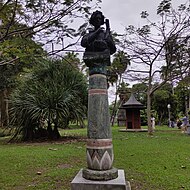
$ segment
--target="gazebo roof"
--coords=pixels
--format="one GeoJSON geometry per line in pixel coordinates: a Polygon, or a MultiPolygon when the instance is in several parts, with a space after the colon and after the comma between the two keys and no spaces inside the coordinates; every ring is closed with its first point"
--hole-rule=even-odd
{"type": "Polygon", "coordinates": [[[133,93],[132,93],[128,101],[121,106],[121,109],[125,108],[123,109],[133,108],[144,109],[145,107],[143,104],[136,100],[136,99],[133,93]]]}

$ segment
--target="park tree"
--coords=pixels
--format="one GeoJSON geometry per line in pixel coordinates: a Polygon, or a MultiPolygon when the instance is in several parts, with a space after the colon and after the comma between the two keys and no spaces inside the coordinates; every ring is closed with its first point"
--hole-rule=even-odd
{"type": "Polygon", "coordinates": [[[74,39],[71,40],[74,42],[67,42],[67,39],[79,35],[83,32],[83,28],[87,25],[86,23],[78,27],[78,31],[73,24],[74,20],[88,18],[91,9],[92,11],[98,4],[102,0],[39,0],[4,0],[0,2],[0,42],[10,38],[16,35],[20,35],[24,38],[33,35],[37,41],[46,44],[56,43],[57,44],[61,43],[61,49],[57,50],[53,53],[64,50],[69,47],[78,42],[78,40],[74,41],[74,39]]]}
{"type": "Polygon", "coordinates": [[[111,85],[115,85],[116,97],[115,95],[114,105],[112,110],[111,117],[112,126],[114,125],[115,115],[116,117],[118,108],[117,104],[117,100],[119,92],[118,90],[124,85],[125,85],[122,81],[122,75],[125,71],[126,69],[130,64],[130,59],[128,55],[123,51],[118,51],[118,52],[114,54],[113,59],[111,66],[108,67],[108,73],[107,77],[108,81],[108,87],[109,87],[111,83],[111,85]]]}
{"type": "Polygon", "coordinates": [[[153,95],[152,100],[152,107],[155,112],[156,112],[158,119],[158,124],[160,125],[164,124],[168,124],[169,115],[169,111],[171,112],[171,118],[172,120],[177,118],[178,116],[179,111],[177,108],[177,104],[178,104],[177,100],[177,96],[174,94],[173,93],[173,86],[169,83],[167,83],[164,85],[156,91],[155,92],[153,95]],[[168,105],[169,103],[171,107],[170,110],[168,110],[168,105]]]}
{"type": "MultiPolygon", "coordinates": [[[[81,23],[79,19],[83,21],[88,18],[90,11],[96,7],[101,0],[39,0],[41,1],[33,0],[2,0],[0,3],[0,77],[1,81],[0,88],[0,126],[7,126],[9,122],[8,109],[8,96],[15,83],[15,79],[19,77],[20,73],[24,68],[28,68],[37,63],[43,60],[44,56],[53,55],[57,54],[65,50],[75,44],[76,45],[87,24],[85,23],[80,26],[75,27],[73,23],[75,19],[81,23]],[[47,44],[52,44],[51,52],[48,48],[48,53],[45,53],[42,48],[43,47],[47,48],[47,44]],[[56,43],[58,49],[53,48],[56,43]]],[[[74,60],[70,61],[74,64],[74,60]]]]}
{"type": "Polygon", "coordinates": [[[24,69],[29,69],[31,66],[36,64],[40,62],[46,54],[39,43],[37,43],[29,37],[24,39],[18,36],[15,36],[1,42],[0,45],[0,54],[1,52],[0,61],[0,82],[1,80],[0,87],[0,127],[3,127],[8,126],[9,122],[8,105],[8,99],[9,95],[16,84],[16,80],[20,78],[21,78],[21,73],[22,73],[24,69]]]}
{"type": "Polygon", "coordinates": [[[153,131],[151,125],[151,102],[153,94],[157,90],[167,82],[179,79],[180,76],[188,72],[189,65],[189,61],[182,61],[185,59],[189,60],[188,52],[185,50],[189,49],[189,35],[188,35],[190,27],[189,20],[189,12],[190,12],[188,4],[184,4],[175,9],[172,7],[171,0],[163,0],[159,5],[157,11],[157,15],[159,20],[156,22],[149,20],[149,15],[147,11],[143,11],[140,16],[148,23],[140,27],[130,26],[126,27],[126,32],[121,41],[121,48],[125,50],[130,57],[131,61],[131,69],[129,69],[124,73],[127,78],[131,77],[134,80],[147,84],[147,107],[148,129],[148,133],[152,134],[153,131]],[[172,45],[170,44],[178,44],[178,46],[172,45]],[[164,74],[164,77],[159,77],[164,74]],[[180,73],[178,72],[180,69],[180,73]]]}
{"type": "Polygon", "coordinates": [[[178,83],[174,90],[175,92],[176,97],[177,95],[178,107],[178,111],[182,113],[180,114],[187,115],[188,115],[188,113],[190,109],[190,76],[188,76],[186,77],[178,83]]]}
{"type": "Polygon", "coordinates": [[[147,88],[147,84],[143,83],[136,83],[138,84],[134,84],[132,87],[132,90],[135,95],[136,99],[142,103],[142,104],[146,106],[147,100],[147,94],[146,96],[147,88]]]}
{"type": "Polygon", "coordinates": [[[50,60],[41,63],[37,65],[34,69],[23,77],[21,83],[11,95],[11,109],[10,111],[12,120],[11,125],[17,128],[16,129],[14,137],[22,136],[22,140],[33,140],[37,138],[47,138],[56,139],[60,137],[59,133],[58,128],[62,127],[63,128],[68,127],[69,121],[77,120],[83,123],[84,116],[86,118],[87,104],[87,83],[84,75],[75,68],[69,64],[65,61],[57,60],[50,60]]]}
{"type": "MultiPolygon", "coordinates": [[[[24,38],[18,33],[2,38],[5,36],[12,30],[27,26],[22,23],[14,22],[16,16],[15,13],[20,14],[21,6],[14,4],[19,2],[6,1],[8,2],[1,1],[0,4],[0,44],[0,82],[1,80],[0,87],[0,127],[8,126],[9,122],[8,105],[8,97],[12,89],[15,85],[15,79],[19,77],[19,75],[23,70],[23,68],[29,68],[33,64],[37,63],[43,56],[45,52],[42,48],[40,43],[36,43],[33,39],[32,34],[24,38]],[[14,16],[12,13],[14,10],[15,12],[14,16]],[[17,12],[15,7],[18,7],[17,12]],[[12,22],[12,28],[10,25],[12,22]]],[[[23,31],[23,35],[28,33],[25,31],[23,31]]]]}

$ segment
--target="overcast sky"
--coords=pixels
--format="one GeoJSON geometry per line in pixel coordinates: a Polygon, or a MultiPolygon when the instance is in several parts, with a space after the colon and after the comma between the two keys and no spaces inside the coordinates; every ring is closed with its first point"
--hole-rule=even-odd
{"type": "MultiPolygon", "coordinates": [[[[147,11],[149,14],[150,18],[152,18],[156,19],[156,11],[158,6],[161,1],[162,0],[101,0],[104,1],[100,4],[102,12],[103,12],[104,16],[110,19],[111,30],[113,30],[119,33],[124,31],[124,27],[130,25],[141,26],[143,19],[140,18],[140,13],[143,11],[147,11]]],[[[172,0],[172,4],[175,7],[179,5],[189,1],[190,0],[172,0]]]]}
{"type": "MultiPolygon", "coordinates": [[[[154,20],[155,22],[157,18],[158,18],[156,14],[157,8],[161,0],[102,0],[103,2],[99,5],[101,6],[101,10],[106,18],[108,18],[110,21],[111,30],[115,31],[118,33],[122,33],[124,32],[124,28],[129,25],[139,26],[139,27],[143,25],[143,19],[141,19],[140,14],[143,11],[148,11],[150,20],[154,20]]],[[[109,103],[110,103],[114,100],[115,94],[115,88],[109,88],[109,92],[108,95],[109,99],[109,103]]],[[[172,0],[172,3],[173,7],[180,6],[178,5],[183,4],[189,1],[190,0],[172,0]]],[[[131,84],[133,83],[127,81],[125,81],[131,84]]]]}

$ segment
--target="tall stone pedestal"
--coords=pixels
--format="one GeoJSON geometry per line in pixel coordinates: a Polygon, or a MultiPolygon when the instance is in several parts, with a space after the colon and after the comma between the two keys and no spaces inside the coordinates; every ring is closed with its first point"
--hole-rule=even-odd
{"type": "Polygon", "coordinates": [[[123,170],[119,170],[113,167],[113,163],[114,157],[112,141],[112,136],[110,124],[110,120],[108,98],[107,85],[106,68],[110,63],[110,56],[109,52],[98,52],[85,53],[84,57],[84,61],[87,67],[89,67],[89,80],[88,103],[88,113],[87,144],[86,153],[87,163],[87,167],[81,170],[74,179],[71,184],[72,190],[123,190],[130,190],[130,186],[129,184],[126,186],[125,178],[123,170]]]}
{"type": "Polygon", "coordinates": [[[105,181],[100,181],[88,180],[82,177],[82,168],[76,176],[71,183],[71,190],[131,190],[130,183],[125,181],[124,171],[122,170],[118,170],[118,177],[116,179],[105,181]]]}
{"type": "Polygon", "coordinates": [[[87,138],[88,136],[87,143],[86,155],[87,161],[87,168],[83,169],[82,175],[85,179],[94,180],[110,180],[114,179],[118,177],[118,173],[117,169],[112,167],[113,162],[114,158],[112,142],[112,137],[110,124],[110,120],[108,98],[107,85],[106,68],[110,63],[110,56],[109,52],[105,53],[97,52],[99,53],[85,53],[84,58],[85,63],[88,68],[89,66],[89,80],[88,103],[88,119],[87,138]]]}

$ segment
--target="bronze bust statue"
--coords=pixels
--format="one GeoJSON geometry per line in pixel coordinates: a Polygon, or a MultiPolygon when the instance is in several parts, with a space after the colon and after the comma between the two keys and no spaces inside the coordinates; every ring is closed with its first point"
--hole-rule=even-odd
{"type": "Polygon", "coordinates": [[[85,35],[83,37],[81,42],[81,46],[86,48],[85,51],[85,53],[99,52],[104,53],[109,53],[110,55],[116,52],[116,48],[112,38],[110,30],[109,21],[108,19],[105,19],[104,15],[99,11],[95,11],[91,16],[91,17],[89,22],[94,26],[94,30],[90,31],[85,35]],[[106,30],[100,26],[104,24],[106,24],[106,30]]]}

